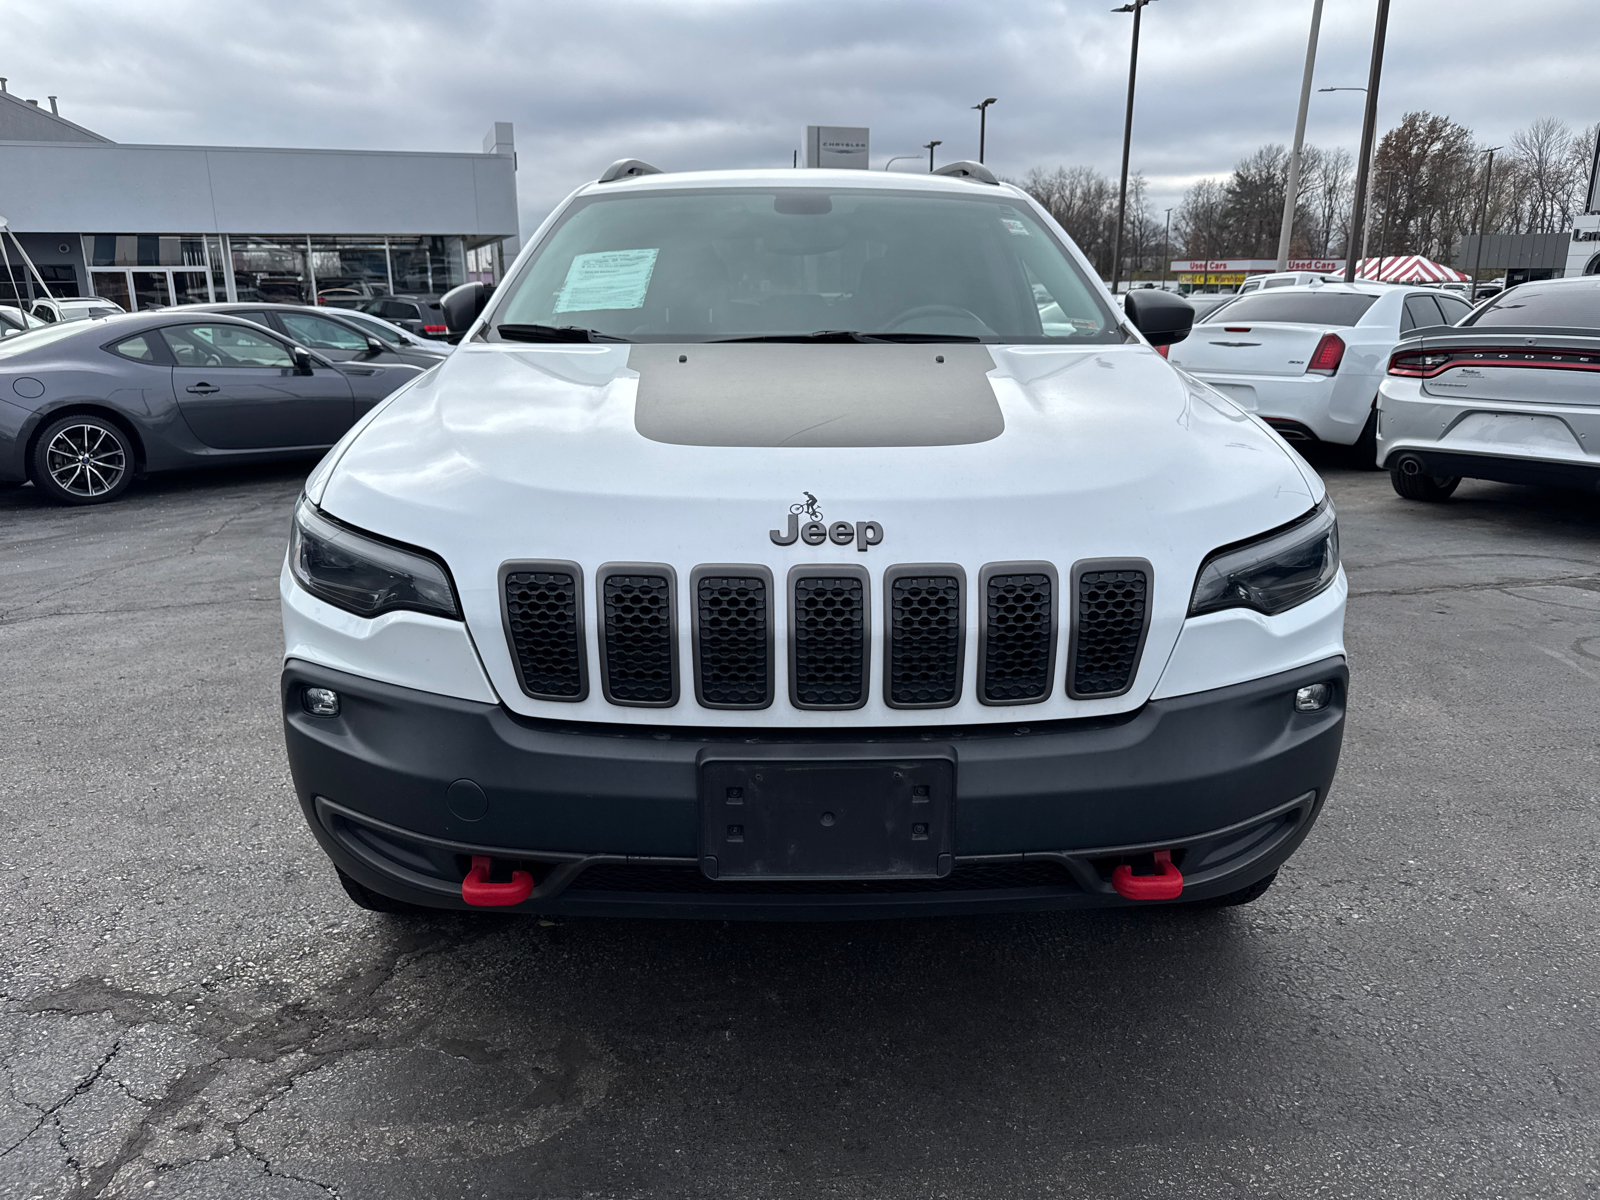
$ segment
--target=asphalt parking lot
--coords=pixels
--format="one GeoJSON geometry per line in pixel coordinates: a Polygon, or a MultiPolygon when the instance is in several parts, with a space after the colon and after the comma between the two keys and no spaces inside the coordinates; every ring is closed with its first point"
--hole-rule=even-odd
{"type": "Polygon", "coordinates": [[[28,488],[0,491],[0,880],[0,1195],[7,1197],[1008,1197],[1593,1196],[1600,1191],[1600,751],[1600,498],[1470,482],[1445,506],[1399,501],[1384,475],[1327,463],[1349,569],[1352,699],[1343,765],[1326,815],[1272,890],[1252,907],[810,926],[380,917],[350,906],[294,804],[279,733],[276,572],[304,465],[156,479],[103,509],[51,509],[28,488]]]}

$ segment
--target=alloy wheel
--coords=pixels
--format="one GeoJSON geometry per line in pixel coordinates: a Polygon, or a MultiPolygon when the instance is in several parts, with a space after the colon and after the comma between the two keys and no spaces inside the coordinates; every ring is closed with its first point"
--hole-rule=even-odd
{"type": "Polygon", "coordinates": [[[111,433],[97,424],[83,423],[69,425],[57,431],[51,438],[44,455],[44,464],[57,486],[72,496],[93,499],[104,496],[116,488],[127,472],[127,459],[123,447],[111,433]]]}

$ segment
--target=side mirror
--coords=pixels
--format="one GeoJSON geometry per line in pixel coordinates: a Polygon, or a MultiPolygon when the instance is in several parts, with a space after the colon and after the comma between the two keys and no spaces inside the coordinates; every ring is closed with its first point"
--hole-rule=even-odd
{"type": "Polygon", "coordinates": [[[1181,297],[1163,290],[1141,290],[1128,292],[1125,298],[1125,311],[1130,320],[1153,346],[1171,345],[1186,339],[1190,332],[1195,318],[1195,310],[1189,302],[1181,297]]]}
{"type": "Polygon", "coordinates": [[[457,287],[444,294],[439,301],[449,332],[458,334],[464,333],[482,313],[494,291],[494,286],[478,282],[471,282],[457,287]]]}
{"type": "Polygon", "coordinates": [[[368,356],[376,356],[384,352],[387,347],[381,340],[376,337],[371,335],[366,335],[366,344],[368,356]]]}
{"type": "Polygon", "coordinates": [[[295,367],[295,375],[312,375],[314,362],[309,351],[302,347],[297,346],[292,349],[292,354],[295,367]]]}

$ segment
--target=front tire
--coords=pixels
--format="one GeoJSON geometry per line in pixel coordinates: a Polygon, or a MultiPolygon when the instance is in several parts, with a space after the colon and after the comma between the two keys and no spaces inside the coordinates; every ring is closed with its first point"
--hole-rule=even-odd
{"type": "Polygon", "coordinates": [[[29,463],[31,479],[42,493],[58,504],[79,506],[107,503],[119,498],[131,484],[135,469],[135,457],[130,439],[116,424],[99,416],[84,414],[63,417],[47,425],[35,442],[29,463]]]}
{"type": "Polygon", "coordinates": [[[1428,502],[1441,502],[1448,499],[1459,485],[1461,477],[1439,477],[1428,474],[1416,460],[1404,460],[1390,471],[1392,486],[1397,494],[1405,499],[1428,502]],[[1414,470],[1408,473],[1405,468],[1409,465],[1414,470]]]}

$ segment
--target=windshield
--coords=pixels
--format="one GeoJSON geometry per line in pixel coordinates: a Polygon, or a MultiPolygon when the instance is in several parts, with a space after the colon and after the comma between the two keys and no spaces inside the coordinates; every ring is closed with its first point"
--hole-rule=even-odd
{"type": "Polygon", "coordinates": [[[1241,297],[1216,309],[1207,316],[1206,323],[1286,323],[1342,327],[1355,325],[1375,302],[1377,296],[1320,290],[1291,293],[1257,293],[1241,297]]]}
{"type": "Polygon", "coordinates": [[[804,337],[824,330],[924,340],[1115,342],[1123,339],[1111,312],[1065,250],[1025,207],[1002,195],[955,196],[853,189],[792,189],[667,191],[614,197],[590,197],[577,201],[500,298],[489,325],[503,336],[516,336],[518,327],[579,327],[616,340],[658,342],[804,337]]]}
{"type": "Polygon", "coordinates": [[[1544,326],[1570,328],[1600,328],[1600,280],[1549,287],[1527,284],[1515,287],[1496,297],[1464,324],[1471,326],[1544,326]]]}

